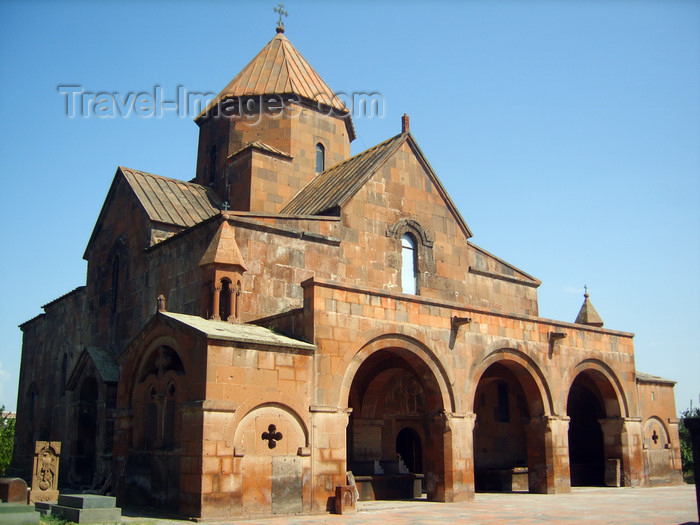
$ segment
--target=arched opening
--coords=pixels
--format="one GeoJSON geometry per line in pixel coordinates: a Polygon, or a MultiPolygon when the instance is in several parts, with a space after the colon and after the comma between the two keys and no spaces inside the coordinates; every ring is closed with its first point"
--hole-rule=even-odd
{"type": "Polygon", "coordinates": [[[325,169],[325,148],[320,142],[316,144],[316,172],[319,173],[323,172],[325,169]]]}
{"type": "Polygon", "coordinates": [[[231,303],[231,297],[232,293],[231,286],[231,281],[227,279],[221,279],[221,287],[219,299],[219,316],[221,320],[226,321],[232,316],[231,303]]]}
{"type": "Polygon", "coordinates": [[[423,460],[421,439],[417,431],[409,427],[404,427],[398,434],[396,440],[396,446],[397,456],[399,460],[399,471],[406,473],[423,473],[423,468],[422,464],[423,460]]]}
{"type": "Polygon", "coordinates": [[[544,427],[539,423],[543,414],[543,402],[539,391],[531,373],[520,364],[510,361],[500,361],[489,366],[480,378],[475,392],[474,409],[476,416],[474,432],[474,456],[475,490],[483,492],[546,492],[546,481],[541,474],[547,471],[544,437],[544,427]]]}
{"type": "Polygon", "coordinates": [[[93,377],[87,377],[83,382],[79,392],[79,399],[77,409],[77,433],[78,439],[75,444],[74,473],[79,484],[88,485],[92,484],[96,466],[97,440],[97,411],[98,391],[97,380],[93,377]]]}
{"type": "Polygon", "coordinates": [[[401,276],[402,292],[406,294],[417,294],[417,258],[416,241],[413,235],[409,233],[404,233],[401,238],[402,246],[402,255],[401,276]]]}
{"type": "Polygon", "coordinates": [[[567,400],[567,414],[570,418],[568,434],[571,486],[592,486],[619,485],[620,465],[622,459],[620,440],[622,427],[619,406],[612,387],[606,377],[600,371],[588,370],[579,374],[572,383],[567,400]],[[611,472],[606,474],[607,463],[611,472]],[[609,474],[612,478],[606,481],[609,474]]]}
{"type": "Polygon", "coordinates": [[[444,410],[439,384],[428,365],[416,354],[399,348],[375,351],[359,367],[353,379],[349,394],[349,406],[352,410],[347,428],[347,466],[355,476],[361,500],[382,499],[410,499],[420,497],[424,490],[429,500],[441,500],[444,496],[445,444],[445,423],[438,415],[444,410]]]}
{"type": "Polygon", "coordinates": [[[68,355],[64,354],[62,359],[61,376],[61,381],[60,386],[61,392],[61,396],[65,396],[67,377],[68,359],[68,355]]]}
{"type": "Polygon", "coordinates": [[[112,291],[111,289],[112,295],[111,311],[112,315],[116,314],[118,304],[120,280],[119,277],[120,265],[119,256],[115,255],[112,262],[112,291]]]}

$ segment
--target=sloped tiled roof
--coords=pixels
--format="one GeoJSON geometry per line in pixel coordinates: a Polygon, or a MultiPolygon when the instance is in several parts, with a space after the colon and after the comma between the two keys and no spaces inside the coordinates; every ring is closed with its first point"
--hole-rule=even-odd
{"type": "Polygon", "coordinates": [[[197,118],[207,114],[212,107],[228,97],[249,96],[269,94],[293,94],[312,101],[322,103],[344,114],[348,114],[348,109],[281,31],[275,36],[258,54],[216,97],[197,118]]]}
{"type": "Polygon", "coordinates": [[[644,372],[635,371],[635,374],[637,381],[641,381],[653,383],[676,384],[676,381],[649,374],[643,373],[644,372]]]}
{"type": "Polygon", "coordinates": [[[66,383],[67,390],[73,391],[76,387],[88,362],[92,361],[101,379],[105,383],[116,383],[119,379],[119,367],[113,355],[106,349],[95,347],[86,347],[80,355],[66,383]]]}
{"type": "Polygon", "coordinates": [[[184,227],[190,227],[220,213],[215,195],[206,187],[193,183],[181,181],[123,167],[119,169],[134,192],[150,219],[155,222],[184,227]]]}
{"type": "Polygon", "coordinates": [[[369,179],[380,165],[405,141],[408,134],[399,134],[322,172],[308,184],[280,211],[284,214],[301,215],[314,215],[321,214],[341,205],[357,192],[369,179]]]}
{"type": "Polygon", "coordinates": [[[308,351],[315,351],[315,346],[311,344],[279,334],[268,329],[257,325],[229,323],[225,321],[209,320],[196,316],[171,312],[158,312],[158,315],[175,321],[190,328],[211,339],[230,341],[248,344],[255,344],[308,351]]]}

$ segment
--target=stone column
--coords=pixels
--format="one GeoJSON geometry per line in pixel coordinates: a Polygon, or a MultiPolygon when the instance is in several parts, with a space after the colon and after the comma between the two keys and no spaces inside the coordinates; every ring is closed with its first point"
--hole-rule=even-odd
{"type": "Polygon", "coordinates": [[[311,467],[312,485],[312,505],[311,512],[323,512],[333,510],[334,502],[335,486],[347,485],[346,442],[346,434],[350,411],[330,406],[310,406],[312,420],[311,433],[312,463],[311,467]]]}
{"type": "Polygon", "coordinates": [[[570,492],[569,452],[568,447],[568,434],[569,418],[562,418],[554,416],[544,416],[537,418],[532,418],[526,429],[528,460],[528,484],[530,493],[555,494],[570,492]]]}
{"type": "Polygon", "coordinates": [[[228,286],[229,300],[229,316],[224,320],[228,321],[232,321],[236,319],[236,310],[235,295],[235,291],[232,283],[228,286]]]}
{"type": "Polygon", "coordinates": [[[473,501],[475,496],[474,483],[474,468],[473,439],[476,414],[472,413],[465,414],[452,414],[450,424],[452,428],[450,445],[452,449],[452,467],[453,473],[452,500],[456,502],[461,501],[473,501]]]}
{"type": "Polygon", "coordinates": [[[643,437],[643,428],[641,418],[624,418],[620,435],[622,467],[621,473],[623,486],[629,486],[634,487],[643,485],[644,481],[643,437]]]}
{"type": "Polygon", "coordinates": [[[216,320],[220,320],[219,312],[220,306],[220,292],[222,288],[220,281],[219,283],[212,283],[213,290],[212,297],[212,319],[216,320]]]}
{"type": "Polygon", "coordinates": [[[442,411],[427,417],[428,430],[425,457],[425,486],[428,500],[450,502],[453,497],[453,481],[454,477],[453,464],[453,452],[451,418],[451,414],[442,411]]]}

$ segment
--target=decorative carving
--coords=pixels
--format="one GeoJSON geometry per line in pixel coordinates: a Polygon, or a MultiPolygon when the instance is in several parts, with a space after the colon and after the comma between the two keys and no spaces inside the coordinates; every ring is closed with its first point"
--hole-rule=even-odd
{"type": "Polygon", "coordinates": [[[262,434],[262,440],[268,440],[268,447],[271,449],[275,448],[277,444],[277,441],[279,441],[283,438],[283,434],[276,429],[276,425],[270,424],[268,427],[268,431],[262,434]]]}
{"type": "Polygon", "coordinates": [[[425,413],[427,409],[426,407],[425,394],[422,385],[413,377],[406,376],[395,379],[392,390],[390,390],[385,403],[385,413],[389,414],[412,415],[417,415],[425,413]]]}
{"type": "Polygon", "coordinates": [[[408,231],[412,232],[417,235],[422,245],[432,249],[434,243],[434,239],[432,234],[424,229],[418,222],[412,219],[401,219],[395,224],[387,228],[386,235],[388,237],[400,237],[408,231]]]}
{"type": "Polygon", "coordinates": [[[56,441],[37,441],[35,444],[35,453],[32,477],[32,490],[30,498],[30,503],[39,502],[50,502],[57,501],[59,492],[57,488],[59,464],[59,459],[61,448],[61,443],[56,441]]]}

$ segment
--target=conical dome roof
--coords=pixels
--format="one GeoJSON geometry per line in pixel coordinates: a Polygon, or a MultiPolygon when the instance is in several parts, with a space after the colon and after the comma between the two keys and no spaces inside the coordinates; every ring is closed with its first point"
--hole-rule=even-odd
{"type": "Polygon", "coordinates": [[[598,327],[602,327],[604,324],[601,318],[593,306],[589,299],[589,293],[584,293],[584,302],[576,318],[575,323],[598,327]]]}
{"type": "Polygon", "coordinates": [[[342,114],[348,114],[348,109],[285,36],[281,30],[257,55],[217,96],[197,118],[203,117],[214,106],[226,98],[276,94],[292,94],[316,103],[320,103],[342,114]]]}
{"type": "Polygon", "coordinates": [[[199,263],[199,266],[207,266],[211,265],[226,266],[239,266],[243,272],[247,270],[245,263],[235,239],[234,232],[226,220],[223,220],[199,263]]]}

